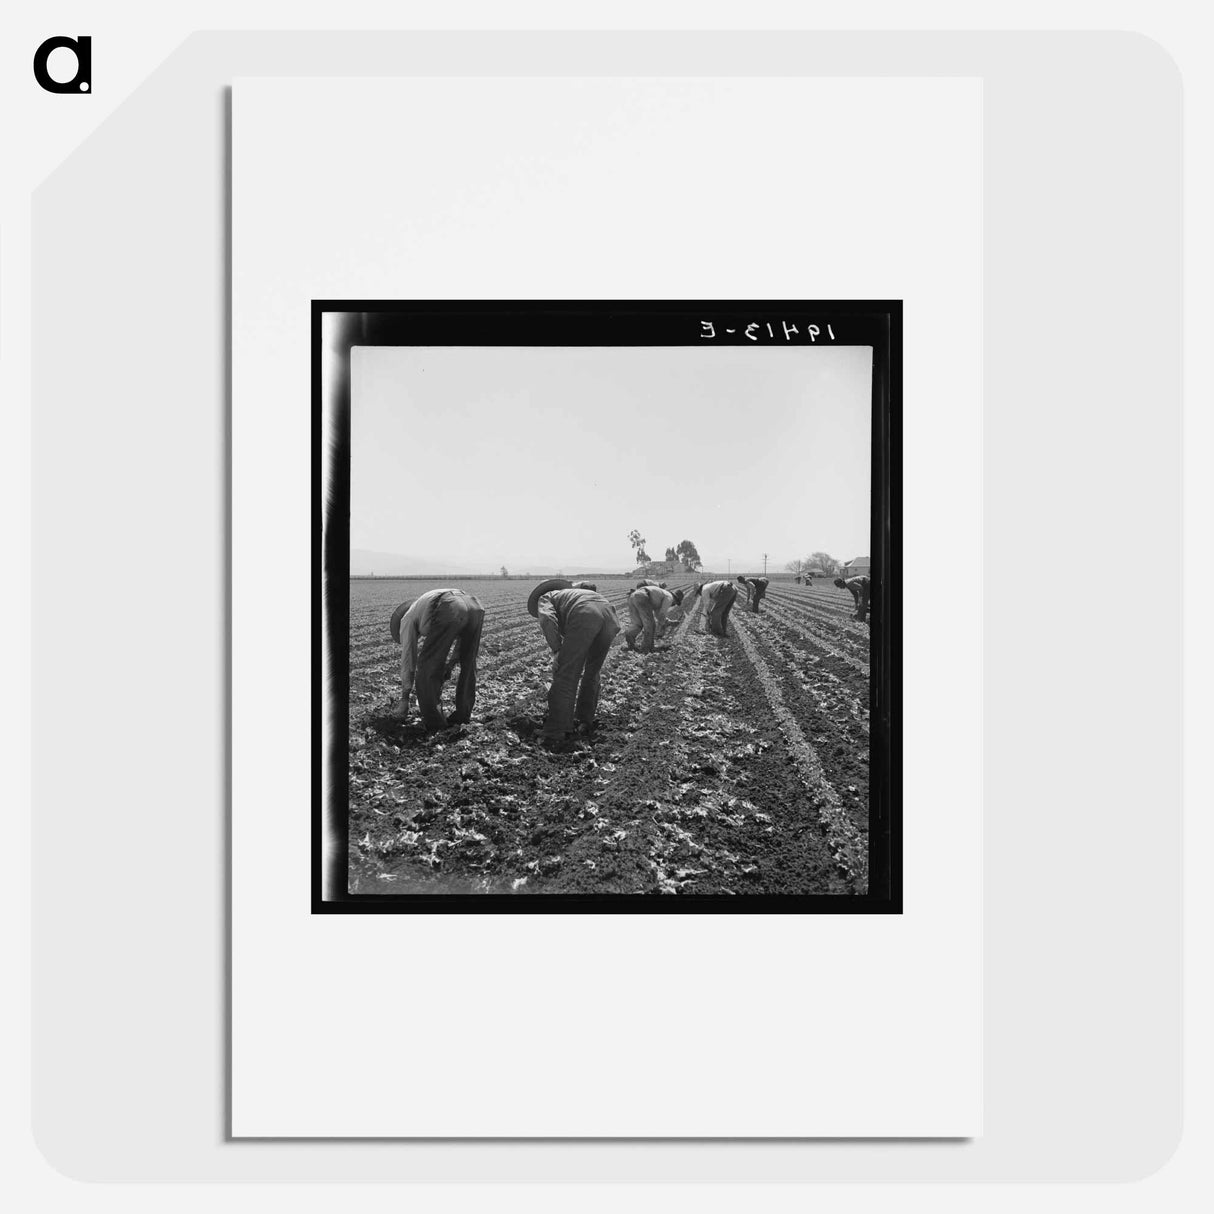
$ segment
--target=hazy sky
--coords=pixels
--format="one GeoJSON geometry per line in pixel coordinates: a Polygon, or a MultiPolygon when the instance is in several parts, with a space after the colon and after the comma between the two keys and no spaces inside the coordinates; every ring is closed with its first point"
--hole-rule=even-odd
{"type": "Polygon", "coordinates": [[[353,351],[351,547],[431,558],[490,571],[504,564],[514,573],[536,566],[625,571],[633,564],[628,532],[639,529],[654,560],[684,538],[695,542],[707,569],[759,569],[766,550],[770,569],[819,549],[843,560],[869,553],[871,348],[867,347],[720,346],[643,348],[356,347],[353,351]]]}

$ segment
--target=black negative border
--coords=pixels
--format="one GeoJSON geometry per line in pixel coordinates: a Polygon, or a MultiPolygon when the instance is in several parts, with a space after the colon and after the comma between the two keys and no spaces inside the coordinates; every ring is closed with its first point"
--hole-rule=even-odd
{"type": "MultiPolygon", "coordinates": [[[[313,702],[312,913],[725,913],[902,914],[902,433],[902,301],[429,301],[313,300],[312,305],[312,438],[315,588],[326,606],[328,627],[313,628],[312,693],[313,702]],[[696,895],[649,898],[625,895],[393,894],[322,897],[324,810],[327,791],[336,821],[348,820],[349,566],[350,416],[349,350],[355,345],[582,346],[661,346],[701,344],[704,318],[714,321],[715,344],[776,345],[774,337],[756,342],[744,334],[749,323],[796,324],[803,345],[807,325],[833,326],[836,345],[864,344],[873,346],[871,530],[870,555],[879,598],[877,635],[871,637],[869,892],[863,895],[696,895]],[[348,313],[344,371],[333,390],[334,430],[322,433],[322,319],[325,313],[348,313]],[[322,760],[325,713],[335,721],[329,732],[330,784],[324,788],[322,760]],[[323,452],[327,441],[334,457],[327,494],[323,482],[323,452]],[[327,648],[330,665],[330,695],[324,696],[322,663],[327,648]]],[[[331,888],[347,891],[348,831],[339,831],[330,856],[331,888]]]]}

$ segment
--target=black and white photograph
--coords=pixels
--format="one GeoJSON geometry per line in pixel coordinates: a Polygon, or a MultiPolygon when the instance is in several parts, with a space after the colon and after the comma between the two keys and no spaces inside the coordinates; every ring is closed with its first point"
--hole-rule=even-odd
{"type": "Polygon", "coordinates": [[[900,304],[316,304],[313,339],[321,600],[316,633],[318,910],[653,910],[894,911],[899,910],[897,398],[900,304]]]}
{"type": "Polygon", "coordinates": [[[124,0],[77,22],[30,5],[9,21],[13,96],[0,320],[10,438],[16,670],[11,772],[19,862],[6,888],[18,981],[10,1183],[24,1210],[127,1203],[134,1184],[289,1185],[316,1205],[400,1183],[431,1204],[484,1207],[486,1184],[529,1208],[610,1208],[619,1182],[632,1209],[792,1207],[822,1184],[863,1206],[937,1203],[956,1184],[1101,1191],[1102,1206],[1188,1210],[1210,1186],[1190,1039],[1201,1008],[1204,813],[1185,814],[1202,782],[1209,647],[1200,610],[1211,504],[1200,276],[1202,38],[1177,5],[1123,6],[1113,27],[1072,5],[959,22],[946,5],[843,22],[813,11],[560,13],[393,6],[275,22],[247,4],[229,20],[147,21],[124,0]],[[1170,592],[1115,596],[1075,625],[1053,587],[1076,547],[1084,580],[1146,551],[1170,592]],[[81,675],[101,704],[82,729],[62,711],[81,675]]]}

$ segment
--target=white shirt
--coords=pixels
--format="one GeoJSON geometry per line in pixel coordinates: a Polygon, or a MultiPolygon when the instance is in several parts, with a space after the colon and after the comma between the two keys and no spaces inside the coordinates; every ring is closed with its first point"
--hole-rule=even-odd
{"type": "Polygon", "coordinates": [[[417,661],[419,637],[424,636],[423,628],[433,606],[441,595],[451,592],[446,589],[436,589],[420,595],[401,619],[400,624],[402,697],[407,697],[413,688],[417,661]]]}
{"type": "Polygon", "coordinates": [[[703,585],[701,589],[701,595],[709,609],[715,601],[727,588],[736,587],[734,583],[725,579],[721,579],[703,585]]]}
{"type": "Polygon", "coordinates": [[[668,615],[676,606],[673,593],[654,585],[650,585],[641,588],[632,594],[645,593],[648,597],[650,604],[654,611],[656,619],[656,632],[660,635],[665,629],[668,615]]]}

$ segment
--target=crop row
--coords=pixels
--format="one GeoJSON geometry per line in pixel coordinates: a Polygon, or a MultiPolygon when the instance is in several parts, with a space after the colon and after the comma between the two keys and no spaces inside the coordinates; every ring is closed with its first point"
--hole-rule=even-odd
{"type": "Polygon", "coordinates": [[[867,681],[870,671],[868,661],[855,655],[853,646],[845,641],[842,646],[825,637],[818,631],[793,614],[774,608],[763,612],[759,618],[773,621],[793,632],[808,644],[858,672],[867,681]]]}
{"type": "Polygon", "coordinates": [[[796,764],[808,795],[820,820],[836,863],[848,876],[858,893],[867,889],[867,845],[865,833],[858,830],[827,776],[818,753],[806,737],[797,718],[789,708],[782,690],[766,660],[762,657],[753,631],[755,623],[744,616],[735,625],[734,630],[765,694],[771,710],[778,722],[789,752],[796,764]]]}

